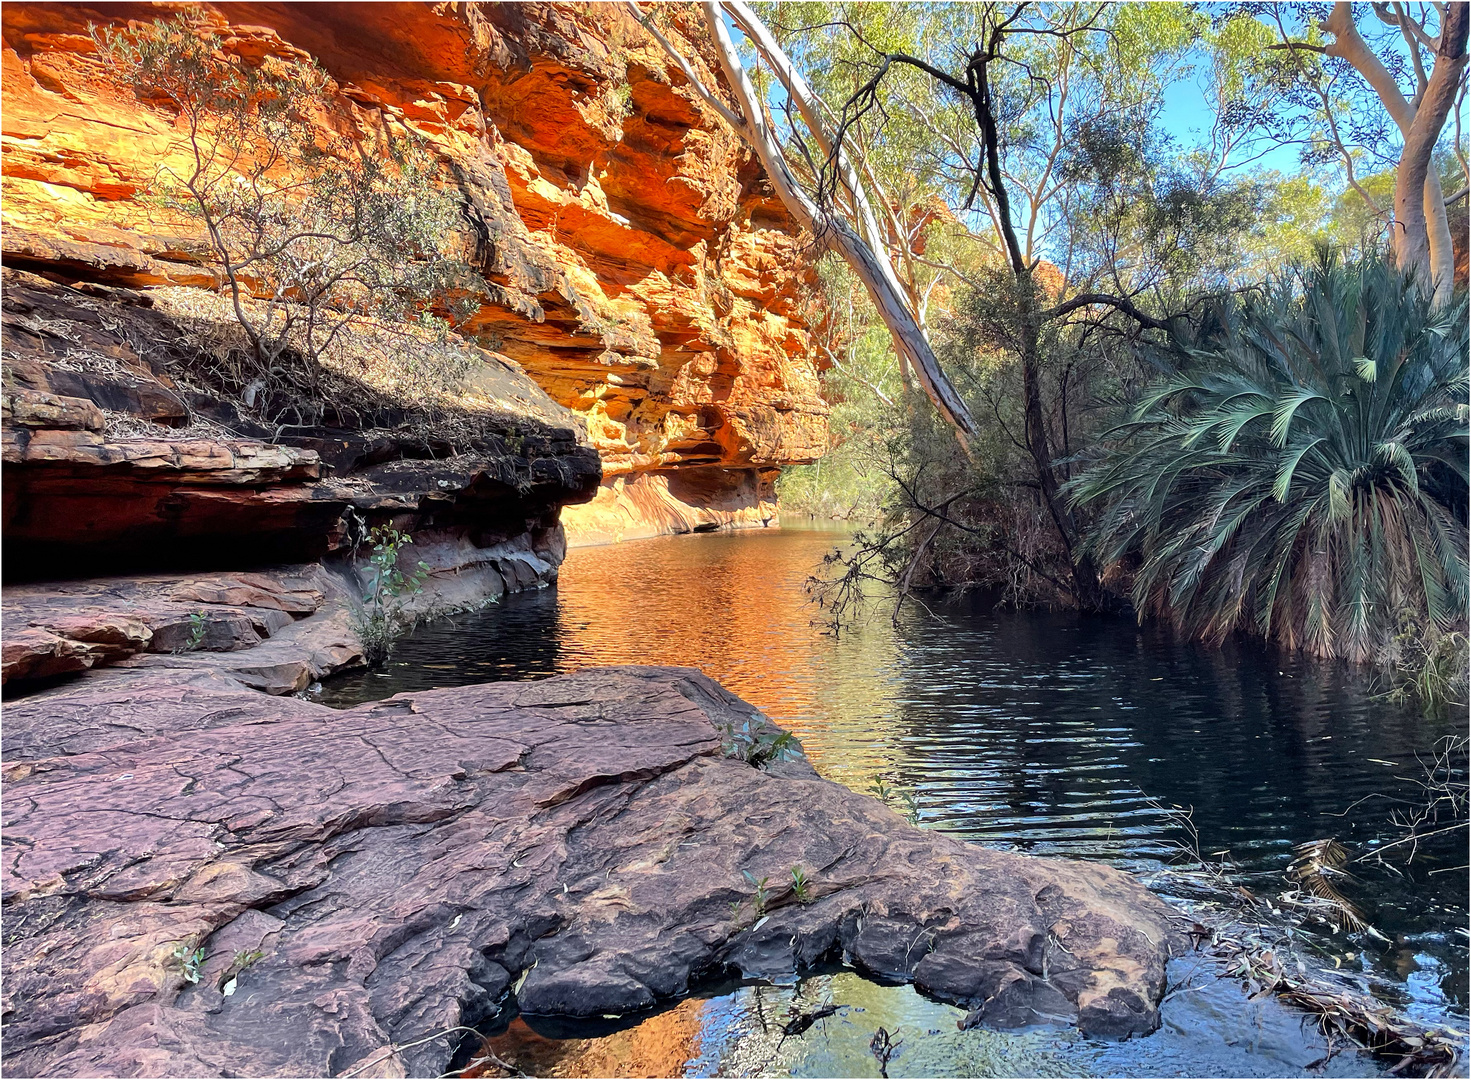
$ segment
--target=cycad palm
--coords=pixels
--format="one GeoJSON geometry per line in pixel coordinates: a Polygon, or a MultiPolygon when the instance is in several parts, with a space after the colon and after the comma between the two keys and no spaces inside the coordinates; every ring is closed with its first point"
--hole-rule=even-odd
{"type": "Polygon", "coordinates": [[[1465,299],[1433,310],[1411,282],[1379,261],[1346,268],[1328,259],[1274,282],[1259,296],[1222,313],[1217,346],[1193,349],[1185,369],[1151,387],[1105,458],[1071,485],[1075,503],[1105,506],[1089,539],[1093,553],[1107,565],[1137,555],[1133,592],[1137,611],[1167,617],[1191,634],[1214,641],[1243,628],[1317,655],[1368,659],[1404,617],[1443,630],[1465,622],[1467,601],[1467,313],[1465,299]]]}

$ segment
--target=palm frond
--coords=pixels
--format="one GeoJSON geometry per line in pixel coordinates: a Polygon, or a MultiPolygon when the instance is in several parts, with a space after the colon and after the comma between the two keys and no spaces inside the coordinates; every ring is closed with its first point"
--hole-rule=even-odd
{"type": "Polygon", "coordinates": [[[1206,639],[1218,639],[1237,629],[1254,630],[1289,647],[1364,661],[1408,619],[1443,629],[1465,627],[1468,590],[1468,366],[1466,298],[1433,308],[1414,283],[1380,260],[1349,265],[1332,259],[1292,271],[1219,313],[1217,336],[1189,347],[1186,365],[1143,390],[1127,424],[1109,433],[1106,451],[1064,489],[1074,505],[1098,511],[1086,547],[1097,560],[1133,572],[1133,597],[1141,618],[1153,614],[1206,639]]]}

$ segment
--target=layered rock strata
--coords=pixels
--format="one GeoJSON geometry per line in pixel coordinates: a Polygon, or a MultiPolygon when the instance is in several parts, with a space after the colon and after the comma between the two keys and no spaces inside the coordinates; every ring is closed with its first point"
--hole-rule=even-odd
{"type": "MultiPolygon", "coordinates": [[[[322,121],[344,130],[371,130],[391,116],[428,138],[468,203],[464,243],[486,278],[491,296],[468,327],[484,347],[521,365],[554,400],[578,414],[602,460],[607,485],[592,510],[567,515],[573,539],[768,522],[770,479],[781,465],[812,460],[826,450],[826,413],[809,347],[806,299],[812,272],[807,250],[753,159],[619,4],[266,4],[188,5],[223,34],[226,48],[248,58],[312,56],[335,78],[322,121]],[[706,475],[693,486],[676,479],[689,468],[706,475]]],[[[216,278],[189,223],[163,219],[139,201],[159,167],[184,151],[180,130],[170,110],[139,102],[100,62],[87,27],[167,16],[171,5],[12,4],[4,8],[3,244],[7,263],[83,281],[139,288],[158,284],[213,286],[216,278]]],[[[668,7],[657,17],[716,85],[698,22],[685,33],[682,10],[668,7]]]]}
{"type": "MultiPolygon", "coordinates": [[[[534,581],[518,570],[498,582],[512,588],[552,580],[565,548],[557,510],[596,493],[601,468],[575,417],[549,399],[514,363],[481,354],[470,435],[436,434],[389,400],[377,412],[394,427],[327,422],[288,433],[264,427],[230,402],[189,388],[185,375],[206,361],[179,320],[155,309],[149,296],[95,288],[88,294],[7,268],[4,275],[3,322],[3,526],[8,577],[82,577],[111,569],[260,566],[353,553],[376,524],[419,535],[419,548],[438,551],[435,570],[473,572],[516,551],[539,570],[534,581]]],[[[488,580],[488,597],[504,591],[488,580]]]]}
{"type": "Polygon", "coordinates": [[[99,671],[8,706],[5,727],[5,1071],[10,1075],[440,1075],[465,1035],[446,1030],[492,1018],[512,994],[522,1012],[578,1017],[637,1014],[726,972],[772,977],[830,958],[977,1009],[982,1020],[1001,1026],[1073,1019],[1088,1033],[1118,1035],[1154,1029],[1173,937],[1165,905],[1120,871],[997,852],[914,827],[875,801],[818,778],[799,753],[761,769],[730,753],[730,731],[774,732],[752,708],[691,669],[596,669],[539,682],[492,684],[410,694],[340,712],[294,698],[265,698],[218,672],[99,671]],[[804,867],[812,885],[804,898],[791,889],[791,866],[804,867]],[[763,911],[745,874],[771,882],[763,911]]]}

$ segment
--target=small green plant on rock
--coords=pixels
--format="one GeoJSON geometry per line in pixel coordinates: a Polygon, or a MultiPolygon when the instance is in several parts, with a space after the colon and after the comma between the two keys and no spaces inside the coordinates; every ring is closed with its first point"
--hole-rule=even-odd
{"type": "Polygon", "coordinates": [[[174,949],[171,955],[180,962],[185,981],[191,984],[198,984],[205,955],[203,948],[191,948],[187,942],[181,942],[174,949]]]}
{"type": "Polygon", "coordinates": [[[227,974],[235,974],[252,966],[265,956],[262,950],[241,950],[236,952],[227,970],[227,974]]]}
{"type": "Polygon", "coordinates": [[[189,614],[189,631],[186,640],[173,651],[177,654],[196,651],[202,647],[208,631],[208,623],[206,613],[201,610],[189,614]]]}
{"type": "Polygon", "coordinates": [[[762,719],[754,714],[737,728],[733,722],[719,726],[722,736],[722,753],[727,757],[744,761],[757,769],[765,769],[771,762],[783,760],[797,752],[797,742],[790,732],[773,730],[761,731],[762,719]]]}
{"type": "Polygon", "coordinates": [[[428,564],[421,560],[407,573],[399,567],[402,548],[412,543],[411,536],[390,526],[375,526],[369,531],[367,542],[371,545],[369,557],[370,582],[363,596],[364,609],[355,626],[363,643],[364,655],[369,666],[381,666],[387,659],[396,640],[412,628],[412,620],[404,614],[404,597],[420,593],[429,570],[428,564]]]}
{"type": "Polygon", "coordinates": [[[765,915],[769,896],[768,883],[769,877],[764,876],[758,879],[749,871],[742,871],[743,875],[753,888],[752,901],[753,910],[758,919],[765,915]]]}
{"type": "Polygon", "coordinates": [[[905,818],[912,825],[918,825],[920,821],[920,813],[916,793],[911,789],[901,789],[898,796],[905,808],[905,818]]]}
{"type": "Polygon", "coordinates": [[[791,868],[793,895],[800,904],[808,904],[812,899],[810,877],[802,866],[796,864],[791,868]]]}
{"type": "Polygon", "coordinates": [[[621,120],[629,117],[635,112],[632,96],[632,86],[626,81],[610,87],[605,96],[607,113],[615,120],[621,120]]]}
{"type": "Polygon", "coordinates": [[[230,996],[234,994],[238,983],[238,976],[244,971],[262,959],[264,955],[263,951],[258,950],[240,950],[235,953],[230,963],[222,973],[219,979],[219,988],[224,996],[230,996]]]}
{"type": "Polygon", "coordinates": [[[903,808],[902,814],[911,825],[918,825],[920,821],[920,810],[916,794],[912,788],[890,786],[882,776],[875,776],[869,787],[871,794],[885,805],[891,807],[896,798],[903,808]]]}

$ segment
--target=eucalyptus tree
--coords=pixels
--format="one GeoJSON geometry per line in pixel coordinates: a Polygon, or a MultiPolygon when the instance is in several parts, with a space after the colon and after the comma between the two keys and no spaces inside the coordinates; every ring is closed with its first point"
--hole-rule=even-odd
{"type": "Polygon", "coordinates": [[[1339,161],[1350,186],[1376,216],[1392,221],[1391,241],[1398,266],[1414,273],[1443,304],[1449,300],[1454,284],[1454,255],[1447,206],[1466,195],[1470,176],[1462,129],[1466,103],[1471,10],[1466,3],[1394,3],[1255,4],[1227,17],[1259,42],[1255,59],[1238,50],[1236,59],[1248,72],[1245,81],[1257,88],[1253,123],[1275,142],[1298,142],[1306,159],[1339,161]],[[1434,157],[1450,123],[1450,148],[1462,168],[1460,189],[1447,197],[1434,157]],[[1392,202],[1363,182],[1364,173],[1392,168],[1395,179],[1392,202]]]}
{"type": "Polygon", "coordinates": [[[1091,311],[1120,312],[1136,330],[1169,334],[1171,321],[1135,302],[1148,283],[1114,275],[1109,288],[1075,289],[1079,277],[1044,264],[1044,254],[1059,248],[1077,192],[1078,171],[1067,168],[1079,138],[1108,125],[1121,114],[1137,128],[1147,128],[1160,108],[1161,94],[1197,34],[1190,11],[1180,6],[1004,4],[920,6],[912,51],[861,21],[863,8],[840,8],[830,18],[857,43],[844,59],[852,85],[837,116],[835,142],[839,150],[866,143],[882,149],[891,126],[885,118],[900,114],[930,136],[919,161],[954,213],[974,233],[992,238],[999,271],[967,277],[971,292],[982,297],[984,330],[974,342],[1015,355],[1021,376],[1021,445],[1030,459],[1036,488],[1061,546],[1074,600],[1090,606],[1099,602],[1096,577],[1088,555],[1076,548],[1080,529],[1060,493],[1058,436],[1050,427],[1042,379],[1049,345],[1057,340],[1056,325],[1091,311]]]}
{"type": "Polygon", "coordinates": [[[1095,576],[1086,556],[1073,559],[1079,529],[1059,491],[1059,439],[1050,432],[1043,382],[1046,350],[1059,328],[1121,314],[1134,333],[1170,334],[1170,318],[1147,311],[1139,296],[1158,279],[1145,272],[1101,280],[1062,274],[1043,257],[1064,244],[1078,174],[1067,169],[1079,132],[1120,112],[1147,126],[1161,108],[1162,94],[1207,21],[1185,5],[1034,4],[764,5],[765,22],[740,0],[700,6],[735,108],[699,75],[697,58],[681,55],[659,28],[660,11],[631,9],[681,66],[698,93],[752,145],[793,216],[854,269],[891,332],[902,373],[912,367],[939,412],[973,452],[979,429],[954,378],[935,356],[927,302],[940,286],[997,300],[984,345],[1015,357],[1021,374],[1019,444],[1030,463],[1034,487],[1057,536],[1076,599],[1090,605],[1098,600],[1095,576]],[[955,222],[949,251],[931,249],[937,221],[955,222]],[[733,42],[732,27],[745,37],[744,53],[733,42]]]}
{"type": "Polygon", "coordinates": [[[831,128],[828,111],[755,13],[742,0],[707,0],[700,5],[732,103],[728,103],[715,82],[696,69],[697,57],[685,55],[659,27],[657,7],[647,15],[631,0],[626,7],[675,62],[696,92],[754,152],[788,212],[824,246],[839,253],[865,287],[882,321],[890,330],[895,350],[913,369],[931,401],[967,448],[979,431],[967,405],[938,362],[911,297],[899,281],[879,223],[880,214],[864,180],[831,128]],[[785,145],[767,103],[732,38],[727,18],[740,28],[781,90],[787,118],[805,131],[805,137],[785,145]],[[812,175],[818,161],[838,179],[826,185],[812,175]]]}

